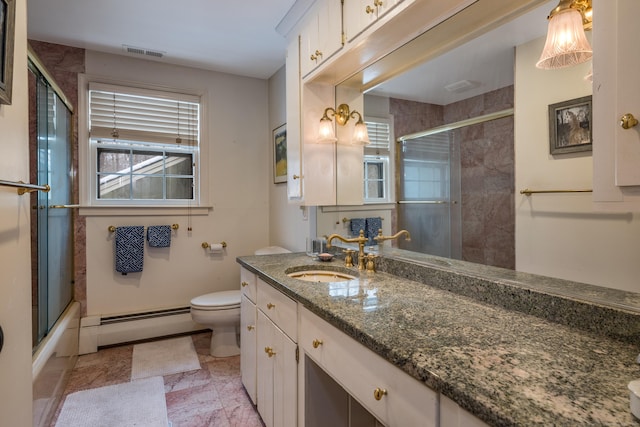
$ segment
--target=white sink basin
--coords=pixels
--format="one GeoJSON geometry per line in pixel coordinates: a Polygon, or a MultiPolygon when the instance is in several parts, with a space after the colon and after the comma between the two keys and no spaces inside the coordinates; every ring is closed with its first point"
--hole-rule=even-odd
{"type": "Polygon", "coordinates": [[[357,277],[346,273],[328,270],[304,270],[302,271],[297,271],[289,273],[288,274],[289,277],[301,280],[312,282],[340,282],[353,280],[357,277]]]}

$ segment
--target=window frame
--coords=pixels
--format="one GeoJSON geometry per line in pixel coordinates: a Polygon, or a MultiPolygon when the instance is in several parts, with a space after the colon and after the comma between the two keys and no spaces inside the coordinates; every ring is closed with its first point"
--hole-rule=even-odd
{"type": "MultiPolygon", "coordinates": [[[[122,209],[126,209],[128,214],[148,214],[150,207],[159,214],[205,214],[211,206],[209,202],[208,168],[201,166],[201,162],[208,157],[209,148],[206,143],[208,131],[207,126],[207,94],[158,86],[137,84],[88,75],[79,74],[79,88],[78,153],[79,201],[82,215],[99,215],[106,214],[105,210],[110,207],[115,215],[122,209]],[[91,141],[89,133],[89,87],[91,83],[92,88],[102,86],[116,88],[120,88],[127,93],[184,100],[192,102],[196,99],[199,104],[200,137],[197,145],[192,150],[179,146],[167,151],[178,153],[190,152],[193,156],[194,199],[175,199],[171,200],[153,199],[97,199],[98,185],[98,144],[91,141]],[[163,212],[164,207],[167,211],[163,212]]],[[[135,146],[142,150],[155,147],[166,147],[167,144],[136,142],[135,146]]]]}

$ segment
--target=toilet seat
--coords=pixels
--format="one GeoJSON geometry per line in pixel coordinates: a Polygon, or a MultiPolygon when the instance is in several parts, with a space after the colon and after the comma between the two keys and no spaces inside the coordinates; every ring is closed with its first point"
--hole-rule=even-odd
{"type": "Polygon", "coordinates": [[[190,303],[191,307],[200,310],[222,310],[239,308],[241,299],[241,290],[233,290],[231,291],[223,291],[210,293],[193,298],[190,303]]]}

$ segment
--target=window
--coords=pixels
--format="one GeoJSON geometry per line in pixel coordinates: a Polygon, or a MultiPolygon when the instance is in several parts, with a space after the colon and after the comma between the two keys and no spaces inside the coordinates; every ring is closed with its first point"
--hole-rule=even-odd
{"type": "Polygon", "coordinates": [[[150,204],[177,205],[197,204],[199,200],[198,170],[200,139],[200,99],[196,96],[95,83],[90,83],[88,96],[89,142],[91,157],[91,203],[97,205],[146,205],[150,204]]]}
{"type": "Polygon", "coordinates": [[[365,122],[371,143],[364,148],[364,203],[389,203],[393,198],[391,194],[391,184],[390,180],[393,175],[390,170],[391,146],[391,120],[380,118],[366,118],[365,122]]]}

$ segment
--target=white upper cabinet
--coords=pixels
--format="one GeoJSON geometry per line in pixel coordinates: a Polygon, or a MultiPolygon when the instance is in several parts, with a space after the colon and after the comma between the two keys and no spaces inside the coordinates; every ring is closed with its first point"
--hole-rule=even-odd
{"type": "Polygon", "coordinates": [[[351,41],[388,12],[395,6],[404,0],[345,0],[344,7],[344,29],[347,42],[351,41]]]}
{"type": "Polygon", "coordinates": [[[305,22],[302,27],[300,33],[300,65],[302,77],[306,76],[317,67],[339,51],[342,46],[342,5],[340,0],[326,0],[322,1],[317,1],[305,18],[305,22]]]}
{"type": "Polygon", "coordinates": [[[636,119],[640,118],[640,80],[637,76],[640,65],[640,33],[637,29],[637,0],[593,0],[594,16],[593,41],[594,56],[593,61],[593,135],[594,139],[593,148],[594,174],[593,178],[595,207],[599,210],[616,211],[640,211],[640,125],[624,129],[621,124],[622,117],[627,114],[632,114],[636,119]]]}

